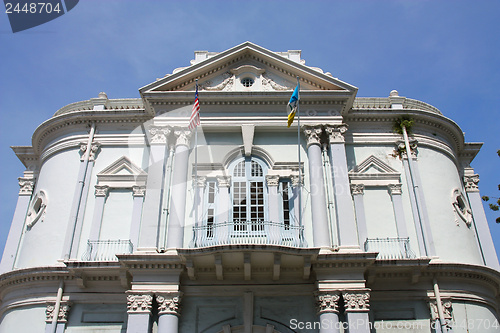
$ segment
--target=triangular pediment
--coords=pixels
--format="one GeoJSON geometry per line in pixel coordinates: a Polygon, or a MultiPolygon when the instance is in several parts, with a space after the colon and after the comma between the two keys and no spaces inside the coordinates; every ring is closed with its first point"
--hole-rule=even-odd
{"type": "Polygon", "coordinates": [[[349,177],[352,184],[362,184],[366,186],[386,186],[390,184],[397,184],[400,180],[400,173],[378,158],[372,155],[354,167],[349,173],[349,177]]]}
{"type": "Polygon", "coordinates": [[[357,88],[338,79],[320,69],[306,66],[304,61],[300,59],[300,51],[274,52],[268,50],[250,42],[246,42],[220,53],[196,52],[191,66],[175,70],[170,74],[140,89],[142,96],[156,92],[171,92],[194,91],[197,79],[200,91],[230,91],[243,92],[290,91],[294,89],[297,83],[297,77],[300,77],[301,91],[314,90],[322,90],[352,94],[356,94],[357,88]],[[251,86],[246,86],[240,81],[246,78],[255,80],[251,86]]]}
{"type": "Polygon", "coordinates": [[[147,173],[135,164],[126,156],[123,156],[105,168],[99,173],[97,175],[99,185],[107,185],[111,187],[124,187],[141,186],[145,185],[147,177],[147,173]]]}

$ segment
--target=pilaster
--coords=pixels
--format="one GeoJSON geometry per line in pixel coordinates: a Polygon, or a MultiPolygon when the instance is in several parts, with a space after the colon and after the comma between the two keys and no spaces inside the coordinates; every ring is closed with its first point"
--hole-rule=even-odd
{"type": "Polygon", "coordinates": [[[108,195],[109,190],[109,186],[105,185],[95,185],[95,198],[94,211],[91,228],[89,236],[89,240],[99,240],[99,236],[102,222],[102,218],[106,199],[108,195]]]}
{"type": "Polygon", "coordinates": [[[340,251],[359,251],[360,248],[359,239],[357,232],[353,201],[351,197],[345,148],[345,140],[344,135],[347,130],[347,124],[341,124],[337,125],[331,125],[325,126],[325,130],[328,136],[328,140],[330,145],[330,161],[333,173],[333,179],[336,215],[338,226],[338,233],[339,237],[340,251]]]}
{"type": "Polygon", "coordinates": [[[408,234],[406,224],[403,207],[402,196],[402,184],[388,184],[388,190],[392,200],[394,213],[396,224],[398,235],[398,237],[403,238],[408,238],[408,234]]]}
{"type": "MultiPolygon", "coordinates": [[[[70,309],[70,303],[63,300],[60,304],[59,312],[57,315],[56,329],[55,332],[58,333],[64,333],[70,309]]],[[[54,318],[56,305],[55,302],[48,302],[46,308],[46,325],[45,332],[50,333],[54,332],[53,326],[53,320],[54,318]]]]}
{"type": "Polygon", "coordinates": [[[364,204],[364,184],[351,184],[350,187],[353,198],[355,210],[355,214],[358,234],[358,241],[361,247],[364,251],[364,245],[366,240],[368,236],[367,233],[367,229],[366,216],[364,204]]]}
{"type": "Polygon", "coordinates": [[[132,187],[133,195],[133,204],[132,217],[130,231],[130,241],[132,241],[134,252],[137,248],[139,240],[139,236],[141,221],[143,204],[146,191],[146,186],[139,186],[135,185],[132,187]]]}
{"type": "Polygon", "coordinates": [[[128,316],[127,329],[127,333],[149,333],[151,329],[151,314],[153,298],[152,294],[129,294],[127,297],[128,316]]]}
{"type": "Polygon", "coordinates": [[[369,304],[370,295],[369,290],[345,290],[342,294],[344,300],[344,304],[345,316],[348,323],[349,329],[349,333],[370,333],[369,304]]]}

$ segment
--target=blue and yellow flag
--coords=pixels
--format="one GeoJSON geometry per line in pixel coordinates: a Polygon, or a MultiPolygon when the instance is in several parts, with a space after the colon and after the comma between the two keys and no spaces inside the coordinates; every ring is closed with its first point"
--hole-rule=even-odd
{"type": "Polygon", "coordinates": [[[288,103],[288,106],[290,109],[288,116],[288,127],[290,127],[293,122],[294,118],[299,106],[299,91],[300,87],[298,83],[288,103]]]}

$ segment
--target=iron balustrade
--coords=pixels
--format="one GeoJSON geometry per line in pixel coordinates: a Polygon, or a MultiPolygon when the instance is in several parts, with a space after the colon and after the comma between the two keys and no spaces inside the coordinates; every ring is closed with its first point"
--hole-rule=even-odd
{"type": "Polygon", "coordinates": [[[250,244],[263,245],[276,245],[296,247],[303,247],[305,243],[303,235],[303,226],[296,226],[282,223],[267,221],[228,221],[223,222],[193,227],[194,234],[190,247],[201,247],[223,245],[250,244]]]}
{"type": "Polygon", "coordinates": [[[411,259],[416,258],[415,253],[411,250],[409,242],[409,238],[389,238],[376,238],[372,239],[368,238],[364,244],[366,252],[379,252],[377,259],[384,260],[407,259],[411,259]]]}
{"type": "Polygon", "coordinates": [[[119,261],[115,254],[129,254],[133,252],[133,243],[129,240],[88,240],[87,245],[87,250],[82,256],[82,261],[119,261]]]}

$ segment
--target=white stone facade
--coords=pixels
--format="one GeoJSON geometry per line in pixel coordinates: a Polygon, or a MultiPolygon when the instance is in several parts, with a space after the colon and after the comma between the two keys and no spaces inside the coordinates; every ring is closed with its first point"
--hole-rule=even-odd
{"type": "Polygon", "coordinates": [[[34,131],[32,147],[13,147],[26,169],[20,180],[19,198],[0,268],[0,333],[13,332],[214,332],[346,332],[388,331],[403,324],[401,331],[424,332],[499,332],[500,268],[479,196],[478,177],[470,165],[482,144],[465,142],[461,128],[429,104],[400,96],[394,91],[384,98],[356,98],[357,88],[319,69],[306,66],[298,51],[273,52],[248,42],[222,52],[197,52],[190,66],[182,68],[140,89],[141,99],[109,99],[106,94],[63,107],[34,131]],[[300,117],[287,129],[287,103],[298,80],[300,84],[300,117]],[[202,123],[195,132],[187,129],[197,83],[199,87],[202,123]],[[404,116],[414,121],[408,136],[394,132],[393,125],[404,116]]]}

